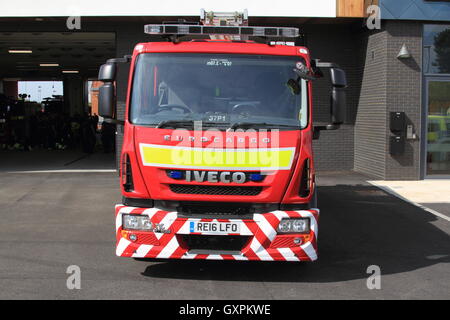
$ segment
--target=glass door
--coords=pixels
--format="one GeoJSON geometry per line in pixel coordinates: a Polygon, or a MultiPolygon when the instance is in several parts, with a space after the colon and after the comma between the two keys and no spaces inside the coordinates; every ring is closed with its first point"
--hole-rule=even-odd
{"type": "Polygon", "coordinates": [[[426,80],[427,88],[426,92],[427,96],[427,148],[426,175],[450,175],[450,79],[444,79],[430,79],[426,80]]]}

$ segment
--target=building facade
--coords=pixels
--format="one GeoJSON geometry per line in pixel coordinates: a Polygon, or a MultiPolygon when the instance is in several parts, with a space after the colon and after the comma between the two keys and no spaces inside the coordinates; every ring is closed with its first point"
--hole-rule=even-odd
{"type": "MultiPolygon", "coordinates": [[[[179,19],[198,20],[199,10],[230,11],[248,9],[251,25],[278,25],[299,27],[313,56],[322,60],[337,62],[347,73],[349,85],[346,121],[339,131],[322,132],[321,138],[314,143],[317,170],[354,170],[375,178],[391,180],[419,180],[431,176],[450,175],[450,2],[419,0],[347,0],[283,1],[274,6],[268,1],[228,1],[221,5],[199,0],[155,5],[148,1],[131,0],[126,3],[111,4],[105,1],[66,1],[63,6],[60,1],[48,0],[46,5],[30,0],[19,0],[2,4],[0,15],[0,59],[11,46],[7,39],[23,32],[47,34],[58,32],[68,37],[72,34],[101,36],[108,33],[108,41],[92,40],[98,47],[114,38],[114,49],[106,47],[101,54],[93,55],[91,61],[129,54],[136,43],[163,39],[143,34],[143,24],[179,19]],[[74,29],[70,29],[68,17],[72,17],[74,29]]],[[[47,73],[47,77],[64,79],[67,95],[78,101],[76,105],[83,109],[82,102],[74,96],[83,91],[85,81],[95,79],[96,67],[85,63],[72,54],[72,68],[76,67],[79,59],[79,74],[63,75],[47,73]]],[[[317,122],[327,122],[329,118],[329,90],[325,82],[316,82],[314,90],[314,117],[317,122]]],[[[14,86],[12,79],[42,78],[43,73],[38,70],[12,68],[0,68],[0,79],[4,80],[0,90],[5,91],[14,86]]],[[[118,78],[119,111],[123,114],[128,67],[120,66],[118,78]]],[[[22,46],[34,46],[33,40],[27,40],[22,46]]],[[[82,49],[87,55],[92,48],[87,46],[82,49]]],[[[86,39],[73,42],[74,48],[86,39]]]]}

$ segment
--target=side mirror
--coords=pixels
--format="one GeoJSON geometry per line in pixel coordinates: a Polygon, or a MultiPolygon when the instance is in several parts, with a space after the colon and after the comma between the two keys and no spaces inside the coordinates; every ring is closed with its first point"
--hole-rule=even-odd
{"type": "Polygon", "coordinates": [[[330,68],[330,74],[332,86],[331,97],[330,105],[331,119],[332,124],[337,125],[341,124],[345,121],[346,109],[346,93],[347,81],[345,72],[341,69],[337,68],[330,68]]]}
{"type": "Polygon", "coordinates": [[[99,115],[105,118],[113,118],[115,111],[115,90],[114,83],[116,76],[116,63],[107,63],[100,66],[98,77],[98,80],[104,82],[104,85],[99,88],[99,94],[98,98],[99,108],[99,115]]]}
{"type": "Polygon", "coordinates": [[[313,73],[317,78],[324,76],[320,69],[321,68],[329,68],[332,87],[330,99],[330,103],[331,123],[326,125],[318,126],[314,127],[313,139],[319,139],[321,130],[337,130],[345,120],[346,112],[346,93],[347,81],[345,72],[336,64],[331,62],[322,62],[317,59],[311,61],[313,73]]]}
{"type": "Polygon", "coordinates": [[[107,82],[111,82],[115,81],[116,77],[116,64],[112,63],[108,63],[101,65],[101,66],[99,70],[98,79],[100,81],[107,82]]]}
{"type": "Polygon", "coordinates": [[[114,117],[115,105],[115,88],[113,83],[109,82],[108,82],[99,88],[99,94],[98,98],[99,104],[99,115],[105,118],[112,118],[114,117]]]}
{"type": "Polygon", "coordinates": [[[343,88],[347,87],[347,81],[345,72],[342,69],[338,68],[331,68],[330,70],[330,74],[331,82],[334,87],[339,87],[343,88]]]}
{"type": "Polygon", "coordinates": [[[337,125],[341,124],[345,121],[346,109],[346,95],[345,88],[332,87],[330,106],[331,110],[331,123],[337,125]]]}
{"type": "Polygon", "coordinates": [[[116,115],[116,91],[115,84],[117,72],[117,63],[127,63],[131,61],[131,55],[127,55],[122,58],[115,58],[107,60],[107,62],[100,67],[98,76],[98,80],[104,82],[104,83],[99,89],[98,101],[99,105],[99,115],[107,119],[111,123],[117,123],[123,125],[125,121],[114,119],[116,115]]]}

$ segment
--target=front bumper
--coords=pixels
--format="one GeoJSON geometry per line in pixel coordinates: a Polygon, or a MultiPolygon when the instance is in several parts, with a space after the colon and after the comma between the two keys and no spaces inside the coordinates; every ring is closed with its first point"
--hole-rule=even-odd
{"type": "Polygon", "coordinates": [[[154,208],[140,208],[121,205],[116,205],[115,211],[116,215],[116,255],[122,257],[145,258],[178,259],[238,260],[277,261],[317,261],[317,245],[319,210],[315,209],[298,211],[276,211],[260,214],[254,214],[252,219],[216,219],[222,222],[237,220],[242,222],[239,236],[247,236],[248,240],[238,252],[219,251],[209,252],[192,251],[181,238],[185,235],[191,235],[189,226],[191,221],[212,221],[212,219],[189,218],[178,216],[177,212],[170,212],[154,208]],[[156,232],[128,231],[122,229],[122,214],[143,214],[148,215],[152,223],[163,226],[166,232],[156,232]],[[310,217],[310,233],[306,235],[278,235],[276,231],[278,224],[282,218],[298,218],[301,217],[310,217]],[[137,239],[133,241],[128,237],[132,234],[137,235],[137,239]],[[294,239],[301,238],[301,243],[295,243],[294,239]]]}

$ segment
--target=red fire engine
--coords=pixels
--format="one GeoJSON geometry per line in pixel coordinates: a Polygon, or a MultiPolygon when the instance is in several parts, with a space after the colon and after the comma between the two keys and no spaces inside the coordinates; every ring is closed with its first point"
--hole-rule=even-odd
{"type": "Polygon", "coordinates": [[[321,130],[335,130],[341,125],[345,108],[346,74],[335,64],[312,60],[306,47],[293,45],[299,34],[298,28],[262,27],[248,26],[246,13],[222,14],[202,11],[202,24],[186,23],[173,23],[145,26],[145,33],[164,36],[167,41],[136,44],[131,57],[108,60],[100,69],[99,79],[105,83],[99,90],[100,114],[108,121],[117,123],[115,85],[117,62],[130,62],[130,68],[120,165],[120,182],[123,198],[122,204],[116,205],[116,254],[123,257],[146,258],[287,261],[313,261],[317,259],[318,215],[312,140],[318,138],[321,130]],[[330,124],[319,126],[313,125],[313,80],[323,76],[319,68],[329,68],[331,81],[330,124]]]}

